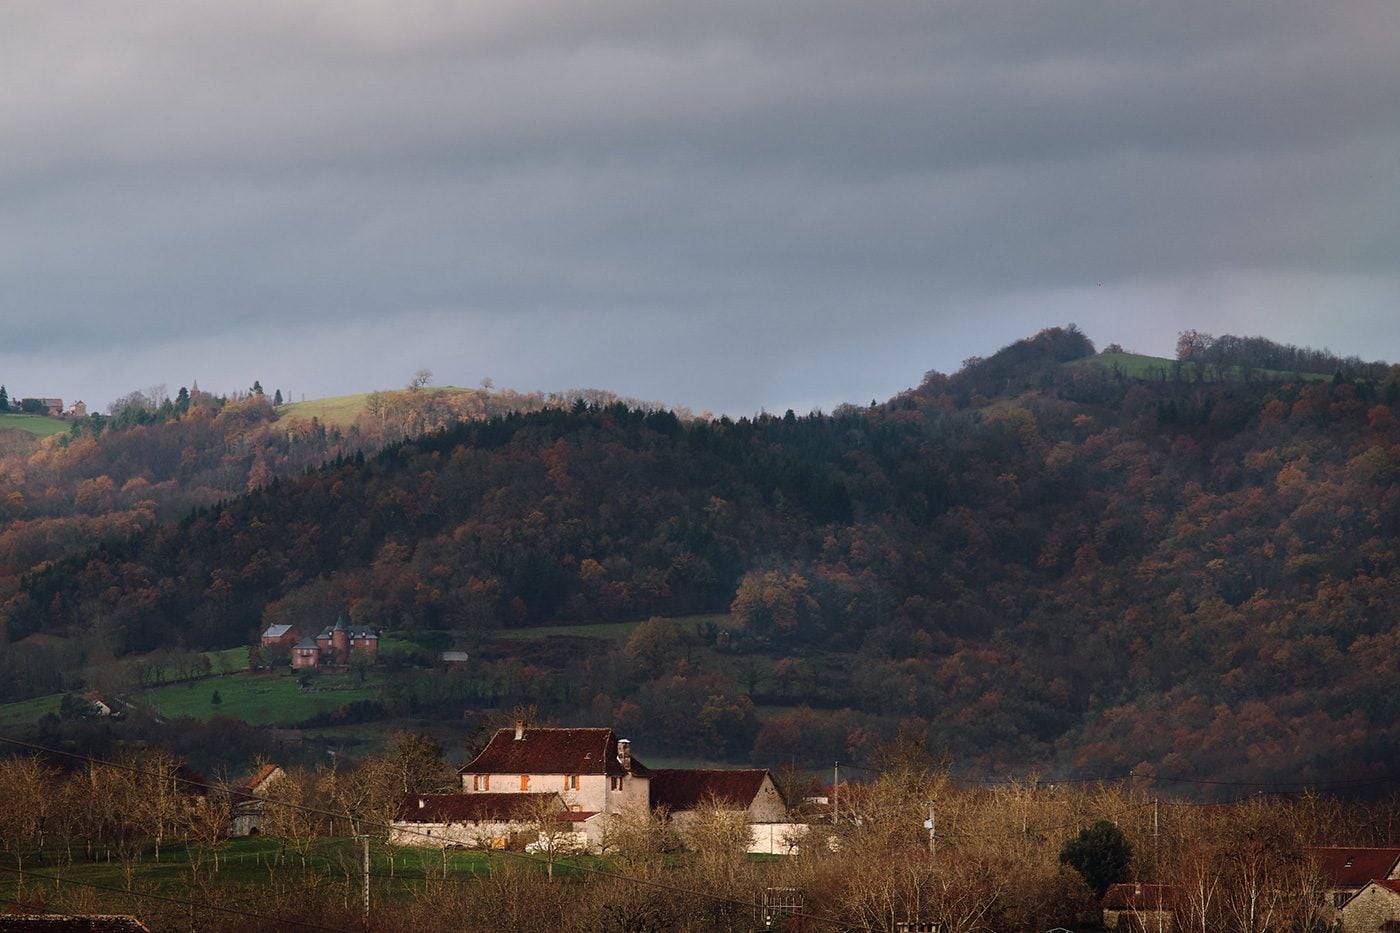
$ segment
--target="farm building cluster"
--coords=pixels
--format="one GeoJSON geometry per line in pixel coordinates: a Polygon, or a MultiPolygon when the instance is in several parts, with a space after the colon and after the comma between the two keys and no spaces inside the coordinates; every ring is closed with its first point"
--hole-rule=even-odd
{"type": "Polygon", "coordinates": [[[372,660],[378,655],[379,635],[374,629],[350,627],[341,615],[333,625],[328,625],[314,636],[303,636],[296,626],[289,624],[270,624],[261,635],[260,644],[265,649],[289,649],[292,669],[303,670],[331,667],[340,668],[347,666],[353,656],[360,655],[372,660]]]}
{"type": "Polygon", "coordinates": [[[429,847],[500,848],[526,836],[537,835],[542,810],[571,829],[566,842],[579,852],[599,849],[608,832],[611,820],[661,811],[674,826],[682,829],[704,805],[743,814],[752,831],[750,851],[777,854],[793,851],[809,827],[790,822],[787,802],[769,771],[762,769],[651,769],[632,754],[630,743],[607,728],[539,728],[517,723],[514,729],[499,729],[480,753],[460,770],[461,793],[409,796],[401,804],[389,839],[397,844],[429,847]]]}

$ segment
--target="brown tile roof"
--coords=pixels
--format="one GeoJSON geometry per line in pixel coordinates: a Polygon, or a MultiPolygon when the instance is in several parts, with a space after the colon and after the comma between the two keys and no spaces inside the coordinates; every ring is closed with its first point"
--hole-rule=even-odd
{"type": "Polygon", "coordinates": [[[650,804],[652,808],[665,806],[671,812],[693,809],[706,800],[712,798],[739,808],[747,808],[757,794],[768,772],[763,769],[709,770],[703,769],[655,769],[650,772],[650,804]]]}
{"type": "Polygon", "coordinates": [[[1371,880],[1387,878],[1392,874],[1400,860],[1400,848],[1375,848],[1323,847],[1310,847],[1307,851],[1330,887],[1336,888],[1351,887],[1361,887],[1371,880]]]}
{"type": "Polygon", "coordinates": [[[149,928],[135,917],[123,915],[70,915],[48,914],[0,914],[0,933],[9,933],[13,931],[43,931],[47,933],[149,933],[149,928]]]}
{"type": "MultiPolygon", "coordinates": [[[[525,728],[522,740],[515,739],[515,729],[500,729],[476,758],[459,770],[461,774],[555,774],[622,775],[626,774],[617,756],[617,737],[610,728],[525,728]]],[[[635,756],[632,760],[632,773],[642,775],[650,773],[635,756]]]]}
{"type": "Polygon", "coordinates": [[[1102,902],[1103,909],[1136,911],[1155,910],[1170,910],[1180,897],[1180,889],[1174,885],[1139,883],[1118,883],[1110,886],[1105,893],[1102,902]]]}
{"type": "Polygon", "coordinates": [[[443,823],[509,820],[516,817],[527,804],[542,797],[553,797],[558,800],[560,809],[564,808],[563,800],[554,794],[488,793],[469,794],[432,794],[410,795],[401,800],[395,819],[400,822],[419,823],[443,823]]]}
{"type": "Polygon", "coordinates": [[[278,765],[269,763],[263,765],[245,779],[240,785],[240,789],[250,791],[254,791],[276,771],[278,770],[278,765]]]}
{"type": "Polygon", "coordinates": [[[1400,894],[1400,880],[1392,879],[1375,879],[1373,883],[1394,893],[1400,894]]]}

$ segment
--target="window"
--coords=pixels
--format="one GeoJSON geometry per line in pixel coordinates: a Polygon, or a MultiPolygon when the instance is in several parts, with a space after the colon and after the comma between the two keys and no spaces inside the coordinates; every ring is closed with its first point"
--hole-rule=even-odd
{"type": "Polygon", "coordinates": [[[480,775],[472,775],[472,787],[473,791],[480,791],[480,775]]]}
{"type": "Polygon", "coordinates": [[[610,789],[614,791],[621,791],[622,779],[618,776],[612,776],[610,779],[610,789]]]}
{"type": "Polygon", "coordinates": [[[520,790],[522,793],[528,791],[529,787],[529,775],[525,774],[520,774],[520,790]]]}
{"type": "Polygon", "coordinates": [[[486,792],[490,790],[490,774],[483,775],[483,788],[486,792]]]}
{"type": "Polygon", "coordinates": [[[578,790],[580,780],[579,775],[573,775],[571,781],[571,785],[573,790],[578,790]]]}

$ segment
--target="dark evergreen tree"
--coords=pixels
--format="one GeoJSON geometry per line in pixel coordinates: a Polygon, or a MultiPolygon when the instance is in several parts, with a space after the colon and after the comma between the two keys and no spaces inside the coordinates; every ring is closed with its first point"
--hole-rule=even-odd
{"type": "Polygon", "coordinates": [[[1064,843],[1059,858],[1061,863],[1076,869],[1101,899],[1109,886],[1125,879],[1132,858],[1132,847],[1116,824],[1106,820],[1100,820],[1064,843]]]}

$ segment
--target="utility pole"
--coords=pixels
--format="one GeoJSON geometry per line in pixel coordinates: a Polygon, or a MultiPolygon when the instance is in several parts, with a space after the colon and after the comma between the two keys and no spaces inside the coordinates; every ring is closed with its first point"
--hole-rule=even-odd
{"type": "Polygon", "coordinates": [[[363,842],[363,913],[365,928],[369,930],[371,905],[370,896],[370,838],[367,833],[362,836],[363,842]]]}
{"type": "Polygon", "coordinates": [[[832,814],[832,823],[833,827],[837,824],[839,813],[838,807],[839,785],[839,762],[835,762],[833,768],[833,779],[831,800],[832,814]]]}

